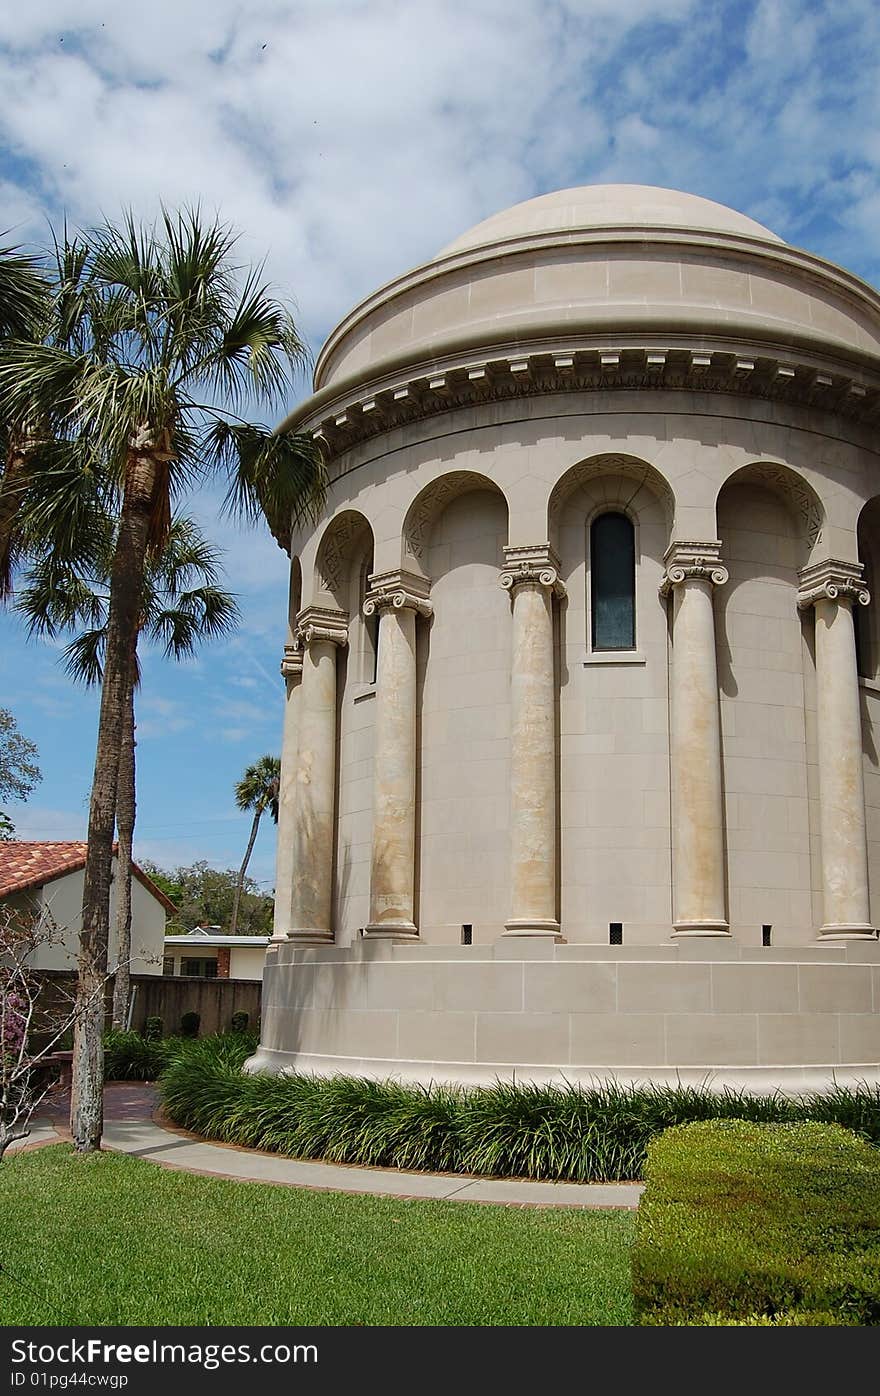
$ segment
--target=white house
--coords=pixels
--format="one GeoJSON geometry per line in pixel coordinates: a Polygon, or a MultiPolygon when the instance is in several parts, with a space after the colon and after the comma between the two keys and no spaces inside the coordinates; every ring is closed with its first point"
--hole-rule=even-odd
{"type": "MultiPolygon", "coordinates": [[[[59,943],[42,947],[36,957],[35,968],[50,970],[73,970],[76,963],[87,846],[85,842],[44,842],[10,841],[0,843],[0,905],[22,910],[48,911],[57,928],[59,943]]],[[[166,916],[175,912],[174,906],[161,889],[134,863],[132,885],[132,946],[131,973],[161,974],[166,916]]],[[[114,885],[111,891],[109,964],[111,972],[115,968],[117,948],[115,909],[115,882],[116,860],[114,855],[114,885]]]]}
{"type": "Polygon", "coordinates": [[[249,980],[262,980],[268,937],[223,935],[219,926],[201,926],[185,935],[165,935],[163,971],[164,975],[249,980]]]}

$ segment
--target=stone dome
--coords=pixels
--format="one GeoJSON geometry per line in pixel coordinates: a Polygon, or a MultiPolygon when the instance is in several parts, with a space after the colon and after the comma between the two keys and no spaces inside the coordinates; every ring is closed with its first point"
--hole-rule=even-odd
{"type": "Polygon", "coordinates": [[[518,238],[610,227],[676,228],[738,235],[778,242],[783,240],[761,224],[726,206],[693,194],[658,187],[629,184],[609,184],[584,186],[555,191],[520,203],[495,214],[463,233],[439,253],[441,257],[518,238]]]}

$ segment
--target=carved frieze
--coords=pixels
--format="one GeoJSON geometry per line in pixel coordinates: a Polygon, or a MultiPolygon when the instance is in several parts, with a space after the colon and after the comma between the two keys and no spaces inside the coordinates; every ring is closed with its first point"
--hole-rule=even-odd
{"type": "MultiPolygon", "coordinates": [[[[880,407],[880,383],[873,381],[860,382],[846,365],[820,366],[818,362],[782,362],[761,346],[729,346],[706,353],[680,345],[655,345],[598,348],[562,343],[528,354],[500,349],[497,357],[475,366],[471,359],[449,360],[440,372],[415,371],[406,381],[386,380],[365,385],[361,395],[341,397],[302,424],[324,440],[331,458],[372,436],[454,408],[552,393],[591,393],[633,389],[740,394],[772,401],[780,399],[833,411],[845,417],[864,421],[880,407]]],[[[821,524],[807,497],[792,500],[801,513],[812,542],[821,524]]],[[[419,557],[417,528],[413,555],[419,557]]]]}

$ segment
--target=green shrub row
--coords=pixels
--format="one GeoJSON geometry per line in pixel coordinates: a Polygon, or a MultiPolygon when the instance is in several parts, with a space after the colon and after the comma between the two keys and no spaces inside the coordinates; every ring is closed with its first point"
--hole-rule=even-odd
{"type": "MultiPolygon", "coordinates": [[[[105,1080],[156,1081],[174,1056],[193,1042],[186,1035],[163,1038],[149,1033],[142,1035],[135,1031],[110,1030],[104,1035],[105,1080]]],[[[242,1061],[257,1048],[258,1038],[255,1032],[235,1031],[230,1036],[234,1037],[239,1056],[242,1061]]],[[[160,1020],[147,1020],[148,1024],[160,1020]]]]}
{"type": "Polygon", "coordinates": [[[712,1120],[675,1128],[650,1143],[645,1170],[646,1188],[640,1203],[632,1262],[634,1297],[639,1322],[654,1326],[839,1326],[880,1324],[880,1153],[840,1126],[803,1122],[767,1125],[738,1120],[712,1120]]]}
{"type": "Polygon", "coordinates": [[[615,1181],[641,1178],[647,1146],[653,1137],[673,1125],[714,1118],[746,1118],[757,1121],[794,1121],[811,1118],[843,1125],[880,1144],[880,1088],[842,1089],[796,1101],[777,1095],[749,1096],[731,1091],[720,1094],[688,1087],[560,1086],[506,1085],[467,1090],[440,1086],[424,1087],[346,1077],[322,1078],[306,1075],[242,1075],[241,1066],[251,1047],[243,1037],[230,1034],[221,1039],[206,1038],[172,1052],[159,1084],[165,1109],[176,1123],[206,1137],[296,1157],[375,1166],[577,1181],[615,1181]]]}

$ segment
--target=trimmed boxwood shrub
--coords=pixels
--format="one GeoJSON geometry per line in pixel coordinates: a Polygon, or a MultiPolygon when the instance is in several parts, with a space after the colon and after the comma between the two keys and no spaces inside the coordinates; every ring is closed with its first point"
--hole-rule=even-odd
{"type": "Polygon", "coordinates": [[[388,1167],[578,1181],[616,1181],[641,1178],[649,1140],[673,1124],[714,1117],[737,1118],[747,1113],[757,1120],[798,1120],[815,1111],[818,1118],[858,1119],[867,1137],[880,1141],[880,1089],[843,1090],[796,1101],[779,1096],[755,1096],[682,1088],[541,1086],[504,1084],[469,1090],[438,1086],[424,1087],[346,1077],[321,1078],[305,1075],[242,1075],[241,1066],[254,1047],[247,1035],[230,1034],[189,1044],[172,1059],[159,1082],[166,1110],[177,1123],[206,1137],[297,1157],[388,1167]]]}
{"type": "Polygon", "coordinates": [[[646,1188],[640,1204],[632,1263],[635,1306],[640,1323],[649,1325],[836,1326],[880,1324],[880,1152],[840,1126],[812,1123],[756,1124],[740,1120],[714,1120],[673,1128],[650,1144],[645,1170],[646,1188]]]}

